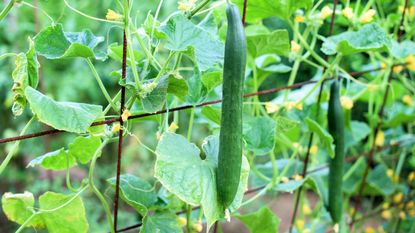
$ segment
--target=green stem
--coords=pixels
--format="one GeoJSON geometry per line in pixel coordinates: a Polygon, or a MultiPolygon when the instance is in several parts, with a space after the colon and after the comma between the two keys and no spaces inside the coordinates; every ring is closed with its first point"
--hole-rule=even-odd
{"type": "Polygon", "coordinates": [[[191,224],[191,220],[192,206],[188,204],[185,206],[187,206],[186,219],[187,220],[186,227],[188,233],[192,232],[191,229],[192,231],[191,224]]]}
{"type": "Polygon", "coordinates": [[[324,66],[324,67],[329,68],[330,66],[331,65],[327,62],[316,53],[310,46],[298,30],[290,23],[291,28],[292,28],[295,35],[297,36],[301,43],[304,47],[311,55],[311,56],[324,66]]]}
{"type": "Polygon", "coordinates": [[[12,8],[15,2],[15,0],[10,0],[8,4],[6,6],[0,13],[0,21],[2,21],[7,15],[12,8]]]}
{"type": "Polygon", "coordinates": [[[86,58],[86,60],[90,68],[93,73],[96,80],[103,94],[107,100],[109,104],[110,104],[114,111],[118,113],[119,112],[116,106],[113,102],[102,81],[97,71],[89,58],[86,58]]]}
{"type": "Polygon", "coordinates": [[[52,213],[59,210],[59,209],[63,208],[68,205],[78,197],[88,186],[86,186],[79,191],[71,198],[66,202],[59,206],[52,209],[41,209],[37,212],[33,213],[30,217],[26,219],[24,223],[19,227],[15,233],[19,233],[24,230],[24,229],[30,222],[33,218],[44,213],[52,213]]]}
{"type": "Polygon", "coordinates": [[[165,72],[165,71],[167,68],[171,60],[174,56],[175,52],[170,52],[168,57],[165,63],[161,69],[160,70],[158,74],[153,82],[156,83],[158,83],[159,80],[165,72]]]}
{"type": "MultiPolygon", "coordinates": [[[[0,167],[0,175],[1,175],[7,166],[14,155],[17,151],[21,141],[16,141],[4,160],[1,164],[0,167]]],[[[24,135],[28,129],[35,119],[37,117],[33,116],[25,126],[22,130],[20,134],[20,136],[24,135]]]]}
{"type": "Polygon", "coordinates": [[[135,82],[138,90],[142,89],[141,88],[141,81],[139,80],[139,76],[137,70],[136,62],[134,52],[134,50],[132,46],[131,39],[130,27],[128,26],[125,27],[125,28],[127,40],[128,44],[127,42],[128,55],[130,59],[130,63],[134,79],[135,82]]]}
{"type": "MultiPolygon", "coordinates": [[[[121,91],[120,90],[112,100],[114,104],[115,103],[119,100],[119,99],[121,95],[121,91]]],[[[113,106],[109,105],[106,105],[108,106],[104,109],[103,114],[105,116],[111,108],[113,106]]]]}
{"type": "Polygon", "coordinates": [[[157,67],[158,68],[162,67],[161,66],[153,56],[147,48],[144,42],[140,36],[137,32],[137,30],[134,26],[133,31],[134,31],[133,34],[135,37],[141,48],[146,56],[148,60],[148,61],[152,61],[157,67]]]}
{"type": "Polygon", "coordinates": [[[93,177],[95,165],[96,165],[96,161],[98,158],[101,152],[106,145],[109,141],[110,140],[106,139],[102,143],[97,149],[95,152],[93,157],[91,161],[89,172],[89,186],[100,201],[105,211],[108,223],[110,226],[111,233],[115,233],[113,223],[111,212],[107,202],[102,194],[96,187],[94,183],[94,177],[93,177]]]}
{"type": "Polygon", "coordinates": [[[77,189],[72,186],[70,178],[70,174],[69,161],[69,156],[70,155],[66,154],[67,161],[66,176],[66,184],[68,188],[70,191],[75,193],[76,192],[80,191],[82,189],[82,185],[77,189]]]}
{"type": "Polygon", "coordinates": [[[300,102],[302,102],[309,97],[310,94],[314,92],[329,75],[333,70],[335,66],[339,63],[342,57],[342,55],[340,54],[338,54],[335,59],[329,66],[326,70],[322,77],[319,79],[317,83],[315,83],[311,90],[302,98],[300,102]]]}
{"type": "Polygon", "coordinates": [[[15,57],[18,55],[14,53],[6,53],[1,55],[0,56],[0,60],[8,57],[15,57]]]}
{"type": "Polygon", "coordinates": [[[191,12],[188,17],[189,19],[193,17],[193,16],[207,5],[210,1],[211,0],[205,0],[200,4],[193,10],[191,12]]]}
{"type": "Polygon", "coordinates": [[[195,108],[192,108],[191,111],[189,122],[188,130],[187,134],[187,138],[189,142],[191,139],[192,132],[193,128],[193,124],[195,112],[195,108]]]}

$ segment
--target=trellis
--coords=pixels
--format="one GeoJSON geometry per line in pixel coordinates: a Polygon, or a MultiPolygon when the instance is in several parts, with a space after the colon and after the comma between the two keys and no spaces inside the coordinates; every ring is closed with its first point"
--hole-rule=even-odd
{"type": "MultiPolygon", "coordinates": [[[[380,213],[380,211],[391,209],[409,201],[412,197],[408,197],[407,199],[386,208],[371,212],[356,219],[356,214],[360,204],[365,187],[369,169],[373,161],[375,153],[398,146],[412,139],[405,139],[394,144],[381,147],[377,147],[374,141],[368,153],[358,156],[350,156],[345,159],[349,162],[353,162],[362,157],[367,157],[368,162],[366,166],[355,204],[355,210],[351,216],[350,220],[347,224],[353,229],[354,224],[365,219],[372,217],[380,213]]],[[[121,171],[123,134],[123,125],[122,114],[125,109],[125,86],[121,86],[121,99],[120,116],[101,121],[94,122],[91,126],[104,125],[119,122],[121,127],[118,137],[118,144],[116,180],[114,203],[114,232],[123,232],[138,228],[143,224],[139,223],[124,228],[118,229],[117,224],[118,219],[120,175],[121,171]]],[[[195,108],[221,103],[223,99],[217,99],[194,105],[186,105],[169,109],[165,109],[152,113],[145,113],[129,116],[128,120],[141,118],[158,115],[195,108]]],[[[311,84],[319,83],[315,80],[311,80],[289,85],[245,94],[244,98],[269,94],[279,92],[283,90],[289,90],[299,88],[311,84]]],[[[62,133],[66,131],[54,129],[0,139],[0,144],[62,133]]],[[[380,120],[377,124],[374,131],[375,136],[379,133],[384,115],[384,111],[390,90],[391,82],[394,74],[390,73],[388,79],[380,110],[378,114],[380,120]]],[[[308,171],[308,163],[310,156],[310,149],[313,141],[314,133],[312,132],[309,137],[306,155],[304,161],[304,167],[302,173],[304,179],[309,175],[327,168],[328,166],[324,165],[308,171]]],[[[126,79],[127,57],[127,42],[126,33],[124,29],[123,37],[122,79],[126,79]]],[[[295,221],[303,186],[300,186],[297,192],[289,231],[291,232],[295,221]]],[[[404,32],[403,24],[406,16],[406,10],[409,4],[409,0],[405,0],[405,3],[401,17],[398,33],[398,42],[400,42],[404,32]]],[[[316,115],[319,116],[321,99],[325,82],[332,80],[337,77],[327,78],[321,82],[317,99],[317,110],[316,115]]],[[[349,75],[356,78],[371,72],[384,70],[382,67],[361,71],[350,72],[349,75]]],[[[335,25],[335,11],[339,0],[333,0],[333,12],[331,18],[329,32],[329,37],[332,33],[335,25]]],[[[248,195],[263,190],[266,186],[262,186],[249,189],[244,194],[248,195]]],[[[247,4],[248,0],[244,0],[242,20],[244,25],[247,11],[247,4]]],[[[405,63],[403,64],[394,64],[392,67],[409,65],[405,63]]],[[[178,215],[186,213],[186,210],[175,213],[178,215]]],[[[200,208],[200,206],[192,207],[192,211],[200,208]]],[[[217,226],[216,222],[214,229],[216,233],[217,226]]],[[[328,56],[326,56],[324,61],[328,61],[328,56]]],[[[412,189],[414,188],[411,184],[408,188],[412,189]]],[[[203,7],[209,1],[205,1],[203,7]]],[[[192,12],[191,16],[195,13],[192,12]]]]}

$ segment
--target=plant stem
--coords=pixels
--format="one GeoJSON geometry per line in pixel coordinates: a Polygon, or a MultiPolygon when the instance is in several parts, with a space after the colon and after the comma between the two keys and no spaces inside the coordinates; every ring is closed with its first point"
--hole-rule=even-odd
{"type": "Polygon", "coordinates": [[[107,202],[106,201],[102,194],[96,187],[94,183],[94,177],[93,177],[95,165],[96,165],[96,161],[98,158],[101,152],[106,145],[109,141],[108,139],[105,139],[97,149],[95,152],[91,161],[89,172],[89,185],[91,189],[97,197],[101,203],[104,208],[106,215],[108,223],[110,226],[111,233],[115,233],[113,223],[111,212],[107,202]]]}
{"type": "Polygon", "coordinates": [[[211,0],[205,0],[193,10],[191,12],[188,17],[189,19],[193,17],[193,16],[207,5],[210,1],[211,0]]]}
{"type": "Polygon", "coordinates": [[[15,0],[10,0],[8,4],[5,7],[0,13],[0,22],[4,19],[12,8],[15,2],[15,0]]]}
{"type": "Polygon", "coordinates": [[[165,71],[167,68],[171,60],[174,56],[175,52],[170,52],[168,57],[165,63],[154,80],[153,82],[156,83],[158,83],[159,80],[165,72],[165,71]]]}
{"type": "Polygon", "coordinates": [[[107,100],[109,104],[110,104],[114,111],[118,113],[118,110],[116,106],[113,102],[102,81],[99,75],[94,66],[89,58],[86,58],[86,60],[90,68],[93,73],[96,80],[104,96],[107,100]]]}
{"type": "Polygon", "coordinates": [[[188,204],[187,203],[186,219],[187,220],[186,225],[187,233],[191,233],[191,220],[192,206],[188,204]]]}
{"type": "MultiPolygon", "coordinates": [[[[21,141],[16,141],[13,146],[0,166],[0,175],[1,175],[14,155],[15,154],[16,154],[21,141]]],[[[37,117],[33,116],[26,125],[25,125],[20,134],[20,136],[24,135],[30,126],[36,118],[37,117]]]]}
{"type": "Polygon", "coordinates": [[[192,140],[191,139],[192,132],[193,128],[193,124],[195,112],[195,108],[192,108],[191,111],[190,116],[188,129],[187,136],[188,141],[192,140]]]}

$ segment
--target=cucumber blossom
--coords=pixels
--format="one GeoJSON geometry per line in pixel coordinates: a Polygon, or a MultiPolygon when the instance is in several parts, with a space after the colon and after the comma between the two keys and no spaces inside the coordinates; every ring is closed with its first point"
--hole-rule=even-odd
{"type": "Polygon", "coordinates": [[[330,92],[330,96],[328,110],[328,126],[329,132],[332,136],[334,140],[335,148],[335,158],[330,158],[329,165],[329,174],[328,183],[329,189],[328,206],[328,210],[334,223],[338,223],[341,221],[342,215],[343,198],[342,193],[343,169],[345,156],[344,137],[344,119],[343,110],[341,106],[340,97],[340,84],[338,80],[335,80],[331,85],[330,92]]]}
{"type": "Polygon", "coordinates": [[[217,176],[216,178],[217,182],[218,200],[225,209],[231,204],[235,197],[239,185],[241,169],[243,147],[242,130],[242,119],[243,95],[247,50],[245,34],[238,7],[232,4],[228,4],[226,11],[228,26],[225,47],[223,74],[223,96],[221,120],[220,140],[218,162],[217,176]]]}

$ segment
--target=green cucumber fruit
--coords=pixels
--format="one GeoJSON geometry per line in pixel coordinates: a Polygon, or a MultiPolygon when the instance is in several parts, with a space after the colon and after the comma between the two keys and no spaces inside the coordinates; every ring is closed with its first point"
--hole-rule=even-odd
{"type": "Polygon", "coordinates": [[[229,3],[226,11],[228,23],[227,35],[225,45],[225,49],[223,73],[223,96],[221,120],[220,140],[218,162],[217,176],[216,178],[217,182],[218,200],[226,210],[232,202],[236,195],[239,184],[240,178],[243,148],[242,125],[243,93],[247,52],[246,39],[243,25],[241,19],[239,10],[237,6],[229,3]]]}
{"type": "Polygon", "coordinates": [[[340,100],[340,85],[338,80],[335,80],[331,86],[330,93],[330,97],[328,109],[328,126],[329,132],[332,136],[334,140],[335,148],[335,157],[329,160],[329,177],[328,179],[329,187],[328,209],[332,219],[334,223],[339,223],[342,217],[343,196],[342,193],[343,169],[345,156],[344,137],[344,116],[343,111],[340,100]]]}

